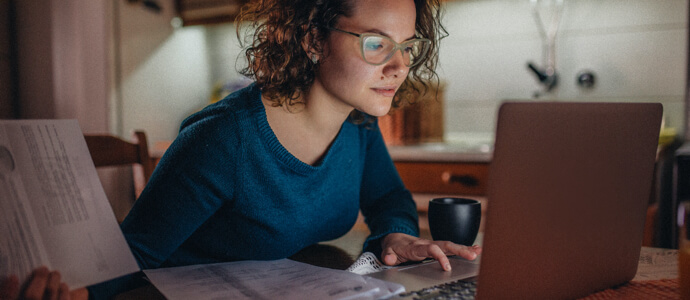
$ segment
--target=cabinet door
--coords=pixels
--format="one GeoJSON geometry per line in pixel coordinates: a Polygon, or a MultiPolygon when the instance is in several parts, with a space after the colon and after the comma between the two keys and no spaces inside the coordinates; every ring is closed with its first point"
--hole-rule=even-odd
{"type": "Polygon", "coordinates": [[[486,196],[489,163],[459,163],[395,162],[395,165],[403,181],[408,189],[413,193],[423,193],[486,196]]]}

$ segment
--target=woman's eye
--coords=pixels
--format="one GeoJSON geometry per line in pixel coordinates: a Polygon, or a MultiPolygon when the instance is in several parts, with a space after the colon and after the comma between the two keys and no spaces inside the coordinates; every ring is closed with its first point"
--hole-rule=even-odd
{"type": "Polygon", "coordinates": [[[364,50],[367,51],[379,51],[386,48],[388,46],[385,39],[381,37],[374,36],[370,36],[365,39],[364,44],[364,50]]]}
{"type": "Polygon", "coordinates": [[[369,42],[365,44],[365,50],[370,51],[375,51],[384,48],[383,44],[378,42],[369,42]]]}

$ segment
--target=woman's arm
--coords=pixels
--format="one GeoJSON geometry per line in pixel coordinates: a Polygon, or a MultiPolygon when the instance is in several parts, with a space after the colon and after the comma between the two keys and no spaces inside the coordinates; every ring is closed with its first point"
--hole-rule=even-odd
{"type": "Polygon", "coordinates": [[[365,251],[369,251],[379,255],[382,249],[381,244],[382,238],[391,233],[402,233],[412,236],[419,236],[417,209],[411,194],[405,187],[393,163],[376,122],[369,125],[374,127],[367,130],[366,150],[360,193],[360,208],[371,233],[365,242],[365,251]]]}
{"type": "Polygon", "coordinates": [[[370,134],[362,184],[361,208],[366,221],[372,233],[365,243],[365,251],[371,251],[376,254],[380,254],[383,262],[389,265],[395,265],[408,261],[417,261],[429,258],[437,259],[445,270],[451,270],[447,255],[456,255],[469,259],[474,259],[482,252],[479,246],[469,247],[446,241],[431,241],[419,238],[418,219],[415,204],[410,193],[404,186],[388,152],[377,126],[370,134]]]}
{"type": "MultiPolygon", "coordinates": [[[[121,228],[131,250],[141,269],[157,268],[172,256],[186,240],[223,205],[233,200],[233,174],[237,143],[234,120],[226,114],[202,112],[193,116],[194,120],[186,123],[177,138],[165,153],[144,190],[123,222],[121,228]]],[[[111,297],[116,294],[139,287],[145,283],[140,273],[121,277],[89,287],[89,291],[95,299],[111,297]]]]}

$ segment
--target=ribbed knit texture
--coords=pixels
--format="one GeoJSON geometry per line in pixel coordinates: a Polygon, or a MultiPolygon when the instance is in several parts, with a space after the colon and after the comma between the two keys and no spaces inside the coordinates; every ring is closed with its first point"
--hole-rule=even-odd
{"type": "MultiPolygon", "coordinates": [[[[351,229],[361,208],[372,233],[367,242],[368,250],[380,251],[379,238],[394,231],[418,236],[416,208],[410,194],[404,187],[387,151],[377,124],[358,125],[345,121],[338,135],[319,164],[313,167],[298,160],[281,145],[268,124],[259,89],[251,85],[189,117],[183,122],[179,135],[162,158],[148,184],[121,227],[134,255],[142,269],[243,260],[268,260],[285,258],[312,244],[341,237],[351,229]]],[[[132,275],[88,288],[93,299],[105,298],[139,285],[132,275]]]]}

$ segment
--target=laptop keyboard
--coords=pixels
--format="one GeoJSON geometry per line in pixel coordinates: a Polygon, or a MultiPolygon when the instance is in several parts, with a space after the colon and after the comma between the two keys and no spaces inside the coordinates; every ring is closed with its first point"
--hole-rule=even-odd
{"type": "Polygon", "coordinates": [[[420,300],[456,300],[474,300],[476,292],[476,280],[470,280],[464,279],[436,286],[414,291],[405,292],[398,295],[400,298],[420,300]]]}

